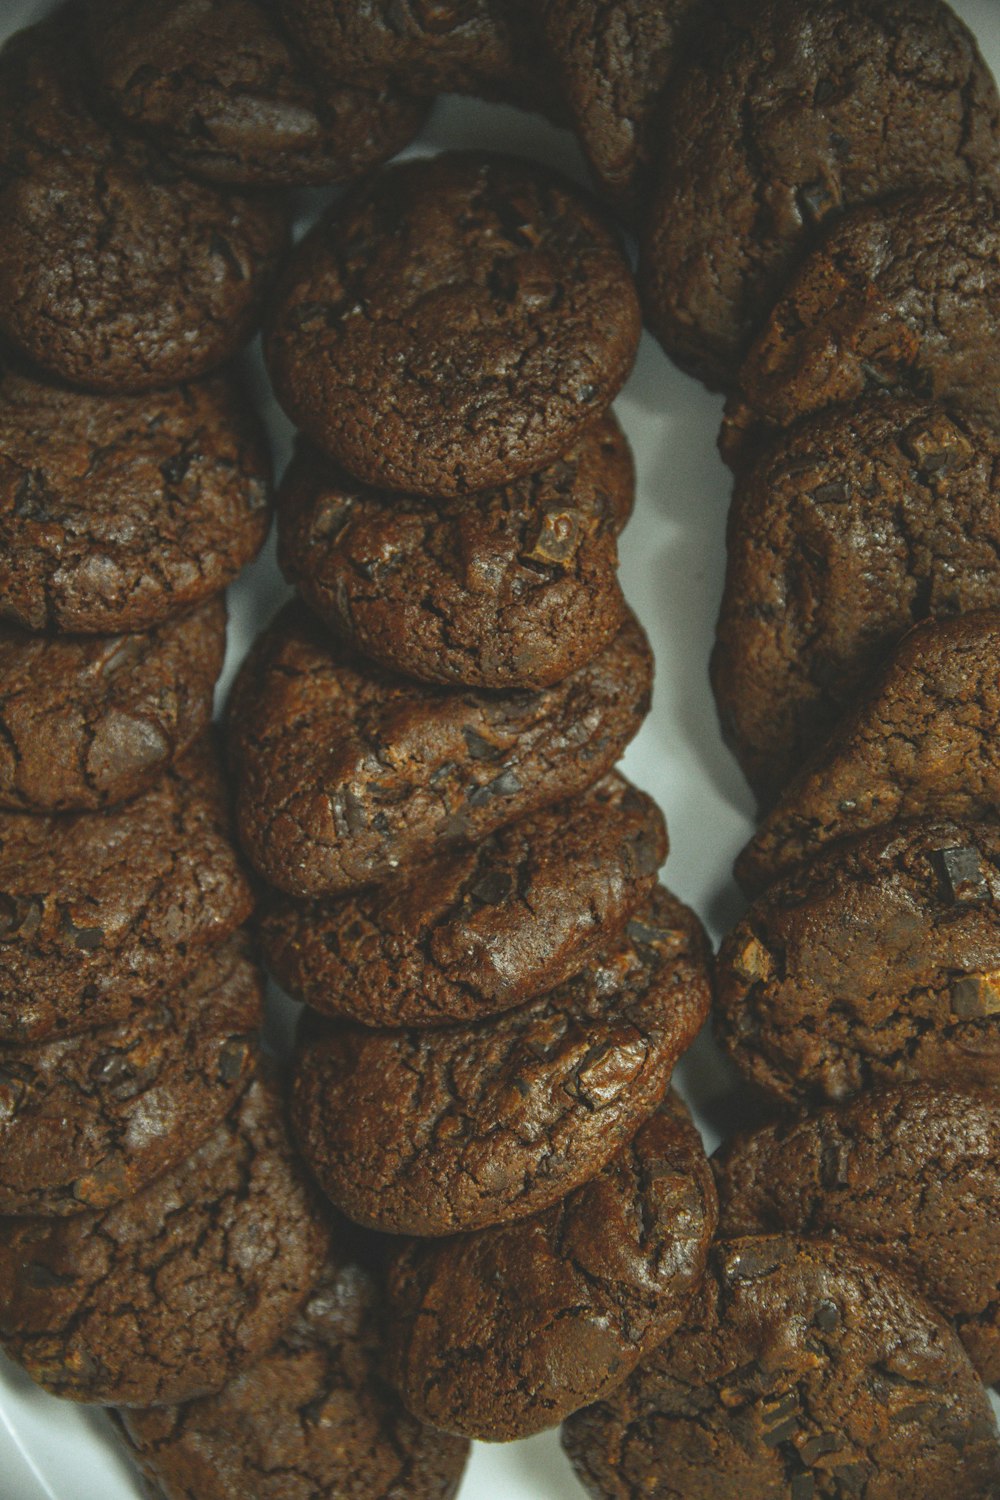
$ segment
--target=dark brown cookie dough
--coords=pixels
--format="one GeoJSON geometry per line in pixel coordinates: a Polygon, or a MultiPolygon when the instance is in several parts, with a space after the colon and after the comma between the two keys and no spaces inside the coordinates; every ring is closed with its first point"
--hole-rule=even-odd
{"type": "Polygon", "coordinates": [[[211,720],[214,685],[224,662],[227,609],[219,597],[144,634],[101,636],[38,636],[0,625],[0,807],[25,811],[92,810],[124,801],[145,789],[164,769],[186,751],[211,720]]]}
{"type": "Polygon", "coordinates": [[[436,497],[453,496],[506,483],[556,460],[608,406],[630,371],[639,341],[640,318],[633,280],[610,227],[584,192],[545,168],[511,157],[480,153],[448,153],[391,167],[352,191],[321,220],[291,258],[269,315],[264,351],[278,396],[292,420],[348,471],[369,484],[436,497]]]}
{"type": "Polygon", "coordinates": [[[0,54],[0,210],[5,228],[0,244],[0,330],[45,370],[92,390],[136,391],[187,379],[214,368],[235,353],[256,330],[261,299],[286,244],[285,210],[279,199],[224,191],[185,177],[144,140],[98,118],[88,98],[82,10],[73,0],[49,19],[12,37],[0,54]]]}
{"type": "Polygon", "coordinates": [[[783,1102],[841,1100],[876,1083],[908,1083],[925,1078],[943,1085],[1000,1087],[1000,825],[936,820],[897,823],[831,847],[802,869],[772,883],[723,942],[716,962],[718,1039],[744,1073],[783,1102]]]}
{"type": "Polygon", "coordinates": [[[553,687],[534,693],[489,694],[421,686],[365,665],[328,639],[299,604],[284,609],[256,644],[238,677],[230,704],[230,746],[237,782],[237,822],[248,857],[271,884],[297,897],[329,894],[381,879],[450,845],[473,842],[545,805],[580,792],[609,770],[640,725],[649,705],[652,661],[647,641],[633,616],[598,657],[553,687]]]}
{"type": "Polygon", "coordinates": [[[122,809],[45,817],[20,813],[0,813],[0,1042],[19,1042],[87,1030],[120,1021],[165,992],[250,915],[253,894],[229,837],[228,808],[213,744],[205,738],[147,791],[122,809]]]}
{"type": "Polygon", "coordinates": [[[329,1233],[287,1135],[280,1093],[273,1084],[257,1081],[245,1092],[237,1110],[180,1166],[114,1208],[61,1219],[4,1220],[0,1225],[0,1344],[37,1382],[56,1395],[80,1401],[146,1406],[182,1401],[218,1390],[273,1345],[295,1316],[319,1276],[328,1251],[329,1233]]]}
{"type": "Polygon", "coordinates": [[[193,974],[118,1025],[42,1043],[0,1047],[0,1215],[60,1215],[107,1207],[132,1193],[189,1155],[229,1110],[244,1085],[256,1058],[255,1033],[262,1021],[263,983],[244,942],[232,941],[213,952],[193,974]]]}
{"type": "Polygon", "coordinates": [[[547,808],[477,842],[400,872],[390,881],[332,902],[299,902],[277,897],[265,911],[261,935],[264,960],[283,987],[321,1012],[375,1026],[426,1025],[477,1018],[522,1004],[574,975],[622,929],[631,913],[650,893],[668,848],[664,820],[653,802],[614,773],[569,802],[547,808]]]}
{"type": "Polygon", "coordinates": [[[269,525],[271,465],[264,432],[238,385],[224,376],[141,396],[95,396],[53,386],[9,370],[0,381],[0,617],[25,629],[93,633],[141,632],[223,590],[262,547],[269,525]]]}
{"type": "Polygon", "coordinates": [[[370,89],[317,84],[281,30],[268,0],[88,0],[89,37],[101,84],[118,111],[133,127],[148,130],[159,146],[190,171],[222,183],[273,185],[300,183],[339,183],[356,177],[401,150],[420,127],[425,105],[380,82],[370,89]]]}
{"type": "Polygon", "coordinates": [[[555,65],[557,79],[568,106],[572,124],[601,192],[633,222],[640,222],[645,215],[661,135],[659,119],[666,83],[693,21],[704,26],[716,0],[545,0],[542,6],[544,36],[555,65]]]}
{"type": "Polygon", "coordinates": [[[735,872],[741,886],[750,896],[836,840],[896,821],[930,815],[964,821],[994,817],[1000,803],[1000,611],[980,611],[949,620],[929,620],[909,631],[853,709],[847,712],[813,758],[787,788],[736,861],[735,872]]]}
{"type": "Polygon", "coordinates": [[[787,278],[790,267],[825,220],[853,206],[931,182],[966,184],[978,179],[1000,187],[1000,112],[995,85],[967,27],[939,0],[724,0],[721,17],[700,29],[700,46],[670,88],[658,151],[661,175],[648,220],[641,278],[647,319],[656,335],[681,366],[715,386],[733,387],[742,355],[787,278]]]}
{"type": "Polygon", "coordinates": [[[582,974],[531,1004],[475,1024],[423,1030],[373,1031],[348,1025],[319,1027],[301,1043],[293,1089],[293,1125],[301,1147],[322,1186],[338,1207],[359,1223],[393,1232],[427,1235],[450,1234],[527,1216],[550,1205],[596,1174],[627,1142],[663,1099],[674,1064],[694,1038],[705,1016],[710,999],[706,940],[695,915],[660,888],[629,922],[624,936],[598,956],[582,974]]]}
{"type": "Polygon", "coordinates": [[[997,427],[1000,421],[1000,201],[991,191],[935,188],[854,210],[833,226],[786,286],[740,370],[742,405],[731,414],[726,449],[739,455],[740,436],[756,422],[784,427],[803,414],[894,388],[946,403],[997,427]]]}
{"type": "Polygon", "coordinates": [[[610,415],[585,433],[555,464],[503,487],[441,502],[388,494],[358,485],[308,445],[301,446],[283,480],[278,503],[279,561],[312,609],[339,635],[379,663],[424,681],[502,688],[543,686],[556,682],[597,654],[621,627],[625,606],[618,580],[616,538],[631,509],[635,479],[627,441],[610,415]]]}
{"type": "Polygon", "coordinates": [[[836,1240],[885,1262],[912,1279],[935,1308],[951,1320],[981,1378],[988,1384],[1000,1378],[1000,1102],[996,1096],[918,1086],[869,1092],[846,1106],[828,1108],[783,1125],[772,1125],[732,1143],[715,1161],[722,1209],[720,1231],[725,1238],[784,1231],[836,1240]]]}
{"type": "Polygon", "coordinates": [[[510,1441],[549,1427],[618,1386],[641,1359],[678,1326],[702,1276],[716,1220],[716,1197],[701,1141],[683,1105],[673,1094],[619,1155],[591,1180],[545,1213],[516,1223],[439,1241],[410,1241],[392,1262],[389,1281],[393,1374],[409,1410],[437,1427],[488,1441],[510,1441]]]}
{"type": "Polygon", "coordinates": [[[870,1500],[941,1500],[951,1494],[969,1500],[995,1500],[1000,1493],[1000,1445],[986,1394],[954,1333],[896,1273],[843,1247],[776,1236],[720,1243],[710,1254],[708,1276],[689,1321],[636,1370],[617,1394],[568,1419],[563,1446],[593,1500],[644,1500],[655,1495],[695,1500],[841,1500],[850,1495],[870,1500]]]}
{"type": "Polygon", "coordinates": [[[712,684],[727,740],[764,805],[772,802],[809,753],[818,746],[889,649],[915,620],[1000,606],[1000,442],[995,431],[932,404],[888,397],[821,413],[775,438],[737,479],[728,523],[726,580],[712,662],[712,684]]]}
{"type": "Polygon", "coordinates": [[[120,1412],[119,1426],[127,1447],[156,1500],[317,1500],[449,1500],[456,1494],[468,1454],[468,1443],[426,1428],[406,1412],[384,1377],[383,1308],[375,1278],[360,1263],[332,1258],[301,1313],[272,1350],[215,1395],[179,1406],[120,1412]]]}

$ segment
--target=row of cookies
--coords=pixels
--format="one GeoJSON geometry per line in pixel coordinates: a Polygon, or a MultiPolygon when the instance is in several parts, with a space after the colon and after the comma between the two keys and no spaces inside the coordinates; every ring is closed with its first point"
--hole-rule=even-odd
{"type": "MultiPolygon", "coordinates": [[[[228,796],[208,726],[227,633],[223,590],[264,542],[270,516],[270,458],[257,420],[232,375],[201,376],[251,333],[266,269],[221,232],[273,223],[272,251],[283,239],[277,207],[214,193],[180,175],[143,142],[104,122],[81,64],[78,6],[13,40],[0,58],[4,185],[14,225],[10,298],[43,301],[57,335],[32,311],[4,324],[15,343],[0,384],[0,446],[4,462],[0,569],[3,759],[0,775],[2,896],[0,1094],[0,1342],[46,1389],[77,1400],[145,1405],[208,1397],[253,1363],[249,1386],[276,1378],[259,1360],[281,1338],[272,1361],[343,1418],[335,1439],[325,1421],[316,1457],[323,1487],[353,1464],[363,1485],[431,1473],[429,1496],[453,1494],[466,1446],[426,1435],[391,1399],[377,1372],[382,1336],[372,1281],[318,1202],[288,1139],[282,1093],[257,1053],[264,984],[243,926],[254,894],[231,841],[228,796]],[[72,340],[94,339],[85,368],[66,357],[72,340]],[[26,236],[38,233],[46,253],[26,255],[26,236]],[[55,235],[68,216],[76,241],[55,235]]],[[[164,1445],[155,1413],[132,1413],[131,1443],[164,1445]]]]}
{"type": "Polygon", "coordinates": [[[355,1221],[397,1237],[390,1270],[394,1375],[411,1412],[451,1433],[505,1440],[539,1430],[614,1385],[679,1318],[702,1272],[715,1217],[715,1194],[699,1140],[677,1100],[664,1101],[674,1063],[699,1029],[708,1007],[707,947],[697,919],[655,883],[667,841],[657,808],[610,770],[648,709],[652,659],[614,581],[615,535],[632,505],[632,468],[619,431],[604,410],[630,367],[639,331],[634,288],[612,237],[583,195],[540,169],[500,158],[454,155],[386,170],[331,209],[291,260],[270,318],[264,347],[281,401],[308,430],[279,495],[279,553],[301,594],[258,639],[233,690],[228,720],[241,840],[273,891],[261,920],[265,961],[291,993],[309,1002],[295,1065],[292,1117],[301,1149],[329,1198],[355,1221]]]}

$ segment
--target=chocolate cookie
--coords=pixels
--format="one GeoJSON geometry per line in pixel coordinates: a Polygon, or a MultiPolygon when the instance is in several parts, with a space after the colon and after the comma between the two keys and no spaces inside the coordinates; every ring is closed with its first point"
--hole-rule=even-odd
{"type": "Polygon", "coordinates": [[[339,183],[358,176],[403,148],[419,128],[426,106],[380,81],[372,89],[317,84],[282,32],[268,0],[88,0],[89,39],[102,87],[129,124],[149,131],[158,144],[185,168],[217,182],[243,184],[339,183]]]}
{"type": "Polygon", "coordinates": [[[321,1012],[375,1026],[422,1025],[476,1019],[523,1003],[575,974],[622,929],[631,913],[650,893],[667,851],[666,826],[656,804],[615,773],[568,802],[549,807],[477,842],[397,873],[391,881],[333,902],[303,903],[279,897],[266,909],[261,932],[264,960],[283,987],[321,1012]]]}
{"type": "Polygon", "coordinates": [[[825,850],[805,867],[771,884],[722,944],[717,961],[716,1036],[742,1071],[784,1102],[843,1099],[875,1083],[907,1083],[924,1078],[943,1084],[1000,1086],[1000,827],[992,823],[956,823],[940,819],[894,823],[825,850]]]}
{"type": "Polygon", "coordinates": [[[631,509],[635,481],[628,444],[610,416],[586,432],[558,462],[506,486],[451,501],[436,502],[382,493],[356,484],[309,446],[301,447],[286,474],[279,495],[279,562],[313,610],[346,640],[379,663],[424,681],[502,688],[547,686],[572,672],[605,647],[623,622],[625,606],[618,581],[616,537],[631,509]]]}
{"type": "Polygon", "coordinates": [[[915,620],[1000,606],[1000,442],[995,431],[932,404],[888,397],[821,413],[776,438],[737,479],[728,524],[728,563],[710,675],[727,741],[764,805],[772,802],[808,754],[820,744],[891,646],[915,620]]]}
{"type": "Polygon", "coordinates": [[[706,940],[695,915],[660,888],[627,925],[626,932],[577,977],[527,1006],[472,1024],[427,1030],[373,1031],[358,1027],[314,1024],[314,1034],[300,1045],[293,1091],[293,1125],[305,1157],[334,1203],[358,1223],[398,1233],[448,1234],[527,1216],[546,1207],[595,1175],[623,1146],[661,1102],[677,1059],[695,1037],[710,1003],[706,940]]]}
{"type": "Polygon", "coordinates": [[[788,284],[740,369],[740,387],[746,410],[731,416],[735,435],[727,440],[731,449],[751,421],[786,426],[802,414],[890,389],[908,391],[943,402],[995,426],[1000,425],[1000,203],[992,191],[935,188],[857,209],[835,224],[788,284]]]}
{"type": "Polygon", "coordinates": [[[677,1327],[704,1271],[716,1219],[716,1195],[700,1139],[681,1101],[671,1094],[660,1111],[641,1127],[630,1145],[589,1182],[543,1214],[508,1225],[442,1240],[409,1242],[394,1259],[389,1280],[393,1374],[409,1410],[436,1427],[489,1441],[511,1441],[547,1427],[618,1386],[640,1359],[677,1327]]]}
{"type": "Polygon", "coordinates": [[[301,1313],[272,1350],[215,1395],[180,1406],[119,1413],[119,1428],[131,1455],[158,1500],[293,1500],[296,1495],[358,1500],[449,1500],[456,1494],[468,1455],[468,1443],[427,1428],[406,1412],[384,1377],[383,1306],[376,1279],[360,1264],[339,1256],[331,1259],[301,1313]]]}
{"type": "Polygon", "coordinates": [[[994,83],[969,31],[942,0],[733,0],[723,0],[720,15],[700,32],[700,44],[669,90],[658,153],[661,173],[648,220],[641,275],[647,320],[673,359],[714,386],[732,387],[742,356],[797,259],[825,220],[849,208],[932,182],[966,184],[979,179],[1000,188],[1000,108],[994,83]]]}
{"type": "Polygon", "coordinates": [[[0,625],[0,807],[32,811],[91,810],[124,801],[145,789],[166,767],[186,751],[211,720],[214,684],[224,662],[227,609],[219,596],[187,614],[142,634],[84,637],[38,636],[0,625]]]}
{"type": "Polygon", "coordinates": [[[535,693],[488,694],[420,686],[367,666],[329,640],[299,604],[285,607],[254,647],[237,680],[230,705],[230,747],[237,780],[237,821],[248,857],[271,884],[297,897],[329,894],[381,879],[449,845],[474,842],[547,804],[583,790],[609,770],[640,725],[649,705],[652,665],[648,644],[634,617],[628,616],[618,635],[600,655],[555,686],[535,693]]]}
{"type": "Polygon", "coordinates": [[[253,1034],[262,1022],[263,982],[243,943],[233,941],[212,952],[195,973],[179,981],[175,989],[114,1026],[38,1044],[0,1047],[0,1215],[65,1215],[108,1206],[133,1193],[190,1154],[233,1105],[257,1056],[253,1034]]]}
{"type": "Polygon", "coordinates": [[[928,620],[908,633],[858,703],[841,720],[815,756],[788,787],[737,860],[734,871],[743,889],[751,895],[838,839],[899,820],[932,815],[966,821],[992,817],[1000,805],[1000,611],[979,611],[950,620],[928,620]]]}
{"type": "Polygon", "coordinates": [[[420,92],[477,92],[483,84],[495,84],[517,72],[516,33],[512,28],[515,6],[510,0],[418,0],[403,7],[390,0],[367,0],[362,4],[343,5],[336,0],[277,0],[282,17],[314,63],[333,79],[377,85],[388,75],[420,92]]]}
{"type": "Polygon", "coordinates": [[[839,1241],[889,1264],[912,1279],[935,1308],[951,1319],[984,1383],[1000,1379],[1000,1107],[995,1096],[917,1086],[868,1093],[844,1107],[830,1107],[787,1124],[769,1126],[731,1144],[715,1162],[722,1210],[720,1231],[725,1237],[772,1233],[782,1230],[839,1241]]]}
{"type": "Polygon", "coordinates": [[[180,1166],[114,1208],[61,1219],[4,1220],[0,1226],[0,1344],[37,1382],[56,1395],[80,1401],[146,1406],[177,1402],[217,1390],[274,1345],[302,1305],[320,1273],[328,1251],[329,1234],[287,1137],[279,1091],[259,1080],[245,1092],[237,1110],[180,1166]]]}
{"type": "Polygon", "coordinates": [[[286,244],[285,212],[277,199],[223,191],[183,176],[144,139],[100,120],[88,99],[82,11],[72,0],[49,19],[11,39],[0,54],[0,211],[5,226],[0,248],[0,331],[46,370],[93,390],[128,391],[166,385],[210,370],[234,354],[255,331],[261,298],[286,244]]]}
{"type": "Polygon", "coordinates": [[[564,1446],[589,1495],[599,1500],[675,1495],[692,1500],[839,1500],[850,1495],[870,1500],[941,1500],[946,1495],[992,1500],[1000,1493],[1000,1447],[988,1398],[954,1333],[896,1273],[843,1247],[774,1236],[721,1243],[709,1255],[709,1274],[689,1321],[636,1370],[617,1394],[569,1419],[564,1430],[564,1446]]]}
{"type": "Polygon", "coordinates": [[[137,1007],[163,995],[200,962],[206,949],[219,943],[247,918],[254,904],[251,891],[228,835],[228,810],[213,745],[206,739],[160,776],[154,786],[125,807],[108,811],[46,817],[17,813],[0,813],[0,1042],[20,1042],[88,1030],[126,1019],[137,1007]]]}
{"type": "Polygon", "coordinates": [[[584,0],[545,0],[542,9],[544,34],[575,131],[601,191],[630,220],[640,222],[645,214],[659,147],[661,109],[665,86],[678,54],[682,52],[693,17],[705,25],[705,15],[715,0],[584,0]]]}
{"type": "Polygon", "coordinates": [[[262,428],[237,385],[222,377],[151,394],[110,398],[79,393],[8,371],[0,381],[0,617],[25,629],[94,633],[136,632],[150,628],[223,590],[262,546],[269,526],[270,456],[262,428]]]}
{"type": "Polygon", "coordinates": [[[584,192],[546,169],[511,157],[477,153],[449,153],[388,168],[334,205],[294,253],[271,308],[264,352],[278,396],[292,420],[352,474],[370,484],[439,498],[507,483],[560,457],[608,406],[630,372],[638,344],[641,317],[631,275],[610,227],[584,192]]]}

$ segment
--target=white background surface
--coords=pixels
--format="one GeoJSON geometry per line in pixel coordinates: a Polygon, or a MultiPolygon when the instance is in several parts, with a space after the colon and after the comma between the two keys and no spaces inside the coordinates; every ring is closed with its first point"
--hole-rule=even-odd
{"type": "MultiPolygon", "coordinates": [[[[742,908],[729,874],[733,857],[751,831],[752,799],[720,738],[707,679],[707,665],[722,583],[728,476],[714,449],[722,402],[674,369],[648,334],[616,411],[634,447],[638,477],[637,509],[621,543],[623,586],[651,638],[657,665],[653,711],[623,761],[626,772],[659,801],[667,815],[672,845],[664,879],[699,912],[716,941],[742,908]]],[[[48,1398],[0,1356],[0,1500],[137,1500],[139,1489],[109,1435],[101,1413],[48,1398]]],[[[441,100],[415,148],[426,152],[459,145],[508,150],[540,159],[586,180],[573,137],[532,116],[467,100],[441,100]]],[[[520,1443],[502,1446],[475,1445],[459,1500],[580,1500],[583,1494],[551,1433],[520,1443]]],[[[740,1116],[740,1097],[706,1035],[702,1037],[678,1068],[677,1081],[694,1108],[710,1149],[740,1116]]],[[[273,544],[230,592],[230,651],[222,687],[286,591],[274,565],[273,544]]],[[[994,72],[1000,73],[1000,3],[996,0],[955,0],[954,9],[973,29],[994,72]]],[[[49,0],[0,0],[0,40],[50,9],[49,0]]],[[[289,427],[262,385],[261,397],[271,419],[279,475],[287,455],[289,427]]],[[[272,1034],[279,1037],[287,1010],[280,1013],[272,1034]]]]}

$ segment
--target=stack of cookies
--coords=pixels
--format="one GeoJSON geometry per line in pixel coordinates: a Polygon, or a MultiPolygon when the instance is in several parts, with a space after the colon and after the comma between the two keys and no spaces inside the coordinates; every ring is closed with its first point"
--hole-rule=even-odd
{"type": "Polygon", "coordinates": [[[261,922],[265,960],[290,993],[309,1002],[294,1068],[293,1123],[301,1149],[332,1203],[359,1224],[399,1237],[389,1251],[393,1373],[410,1411],[450,1433],[504,1440],[542,1429],[612,1386],[677,1323],[701,1276],[715,1219],[715,1194],[698,1136],[668,1086],[674,1063],[696,1034],[708,1008],[707,946],[697,919],[656,883],[667,834],[656,806],[610,769],[646,714],[651,686],[650,651],[618,588],[616,537],[633,504],[630,454],[607,407],[632,366],[640,326],[632,278],[611,233],[587,197],[556,176],[514,159],[458,154],[387,169],[339,202],[302,243],[284,275],[270,315],[264,348],[277,392],[304,432],[279,496],[279,556],[300,591],[251,650],[229,705],[240,836],[253,863],[274,889],[261,922]]]}

